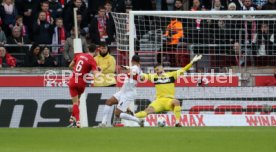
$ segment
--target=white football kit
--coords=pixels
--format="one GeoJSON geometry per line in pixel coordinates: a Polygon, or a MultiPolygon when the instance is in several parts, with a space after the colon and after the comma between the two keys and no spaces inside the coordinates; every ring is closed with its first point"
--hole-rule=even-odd
{"type": "Polygon", "coordinates": [[[130,67],[130,72],[131,74],[127,75],[129,76],[125,78],[124,83],[120,91],[114,94],[114,96],[118,101],[118,103],[117,108],[123,112],[126,112],[129,105],[129,104],[135,100],[137,93],[136,94],[136,89],[137,79],[138,77],[142,72],[140,68],[141,67],[135,66],[130,67]]]}

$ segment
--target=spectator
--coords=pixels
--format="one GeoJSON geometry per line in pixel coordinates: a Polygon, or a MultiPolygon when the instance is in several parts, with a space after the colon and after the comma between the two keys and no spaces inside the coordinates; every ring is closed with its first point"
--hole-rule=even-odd
{"type": "MultiPolygon", "coordinates": [[[[164,37],[166,42],[164,47],[165,51],[170,51],[169,54],[171,66],[176,66],[175,59],[175,55],[173,51],[177,51],[177,46],[182,38],[184,37],[183,27],[182,22],[180,22],[177,18],[173,18],[169,24],[168,25],[165,32],[164,37]]],[[[158,59],[157,57],[158,63],[161,63],[162,60],[161,57],[163,55],[159,54],[158,55],[158,59]]]]}
{"type": "Polygon", "coordinates": [[[193,0],[193,5],[192,3],[191,11],[197,11],[202,9],[201,4],[199,0],[193,0]]]}
{"type": "Polygon", "coordinates": [[[38,44],[34,43],[31,48],[30,51],[28,58],[29,62],[29,66],[32,67],[37,67],[42,66],[44,61],[43,57],[41,53],[41,48],[38,44]]]}
{"type": "Polygon", "coordinates": [[[230,4],[231,3],[235,3],[236,7],[236,10],[243,10],[244,5],[243,2],[245,0],[230,0],[229,3],[230,4]]]}
{"type": "Polygon", "coordinates": [[[24,25],[23,18],[23,16],[19,15],[16,17],[16,22],[15,26],[20,28],[21,32],[21,35],[25,37],[28,37],[29,36],[28,31],[28,29],[26,25],[24,25]]]}
{"type": "Polygon", "coordinates": [[[244,66],[245,64],[245,53],[241,48],[240,44],[236,42],[235,44],[234,42],[233,48],[235,56],[235,63],[234,65],[240,66],[244,66]]]}
{"type": "Polygon", "coordinates": [[[183,9],[183,5],[182,0],[176,0],[174,6],[174,10],[178,11],[182,11],[183,9]]]}
{"type": "MultiPolygon", "coordinates": [[[[236,20],[226,20],[226,25],[227,33],[231,33],[232,34],[227,34],[228,38],[227,38],[230,42],[228,43],[235,44],[233,43],[238,43],[239,41],[239,37],[241,34],[239,33],[243,31],[242,29],[241,31],[242,23],[244,21],[236,20]]],[[[236,4],[232,2],[228,6],[228,10],[233,11],[235,11],[237,7],[236,8],[236,4]]],[[[235,16],[231,15],[226,16],[229,18],[233,18],[235,16]]]]}
{"type": "Polygon", "coordinates": [[[8,53],[7,52],[5,48],[4,47],[0,47],[0,68],[5,67],[10,67],[12,68],[16,66],[16,59],[8,53]]]}
{"type": "Polygon", "coordinates": [[[237,8],[236,4],[232,2],[233,3],[229,3],[228,8],[229,11],[233,11],[237,10],[237,8]]]}
{"type": "Polygon", "coordinates": [[[24,6],[24,1],[26,0],[15,0],[14,3],[15,1],[15,6],[17,10],[19,15],[22,15],[24,11],[24,7],[21,6],[24,6]]]}
{"type": "MultiPolygon", "coordinates": [[[[72,60],[73,60],[74,56],[73,40],[75,37],[75,31],[74,26],[71,30],[71,36],[67,38],[65,44],[64,49],[63,56],[65,60],[66,65],[69,65],[72,60]]],[[[82,52],[86,52],[87,50],[87,44],[86,39],[82,36],[80,36],[82,43],[82,48],[84,51],[82,52]]],[[[80,33],[79,30],[78,32],[80,33]]]]}
{"type": "Polygon", "coordinates": [[[5,33],[2,29],[1,25],[0,28],[0,46],[4,46],[2,45],[6,44],[7,40],[5,33]]]}
{"type": "Polygon", "coordinates": [[[3,4],[4,9],[3,24],[4,24],[3,27],[4,31],[6,31],[6,34],[9,35],[11,34],[11,30],[15,24],[16,18],[16,17],[18,14],[17,10],[14,4],[14,0],[3,0],[2,6],[3,4]]]}
{"type": "Polygon", "coordinates": [[[276,10],[276,2],[275,4],[276,0],[268,0],[267,3],[266,3],[262,6],[262,10],[276,10]]]}
{"type": "Polygon", "coordinates": [[[211,10],[214,11],[225,10],[224,6],[221,4],[221,0],[214,0],[213,2],[213,6],[211,10]]]}
{"type": "Polygon", "coordinates": [[[170,45],[176,45],[178,44],[180,39],[183,37],[184,37],[183,28],[182,22],[177,19],[178,18],[173,18],[168,26],[167,25],[166,31],[164,35],[164,36],[167,40],[167,44],[170,45]]]}
{"type": "Polygon", "coordinates": [[[262,6],[266,3],[267,3],[268,0],[252,0],[252,3],[257,6],[257,9],[260,10],[262,9],[262,6]]]}
{"type": "MultiPolygon", "coordinates": [[[[103,6],[105,2],[105,0],[87,0],[88,4],[88,9],[91,10],[91,13],[93,16],[98,13],[97,12],[99,6],[103,6]]],[[[121,0],[119,1],[123,1],[125,0],[121,0]]]]}
{"type": "Polygon", "coordinates": [[[37,10],[36,10],[39,4],[37,0],[25,0],[24,3],[25,4],[21,7],[24,7],[23,21],[24,25],[26,25],[29,30],[28,33],[29,31],[29,39],[33,40],[33,30],[31,30],[33,27],[33,23],[34,23],[36,19],[35,16],[36,18],[35,12],[37,12],[37,10]]]}
{"type": "MultiPolygon", "coordinates": [[[[196,18],[198,19],[188,19],[188,29],[189,29],[188,33],[189,35],[187,37],[192,39],[188,39],[189,42],[192,43],[211,43],[209,42],[205,42],[212,39],[207,38],[210,37],[210,30],[209,32],[210,28],[209,27],[205,27],[210,25],[207,21],[200,18],[196,18]]],[[[193,4],[191,10],[192,11],[197,11],[206,10],[204,7],[203,9],[199,0],[193,0],[193,4]]]]}
{"type": "MultiPolygon", "coordinates": [[[[20,47],[14,48],[14,47],[11,49],[15,51],[9,51],[10,53],[14,52],[12,53],[25,53],[28,51],[23,51],[21,50],[25,47],[21,48],[24,44],[30,44],[30,42],[28,38],[24,36],[22,36],[21,32],[21,28],[17,26],[15,26],[14,28],[13,26],[12,32],[12,36],[9,37],[7,43],[10,44],[16,44],[20,47]]],[[[26,49],[27,48],[23,49],[26,50],[26,49]]]]}
{"type": "Polygon", "coordinates": [[[112,33],[116,33],[115,29],[115,25],[113,17],[111,13],[112,9],[112,7],[111,3],[107,2],[106,1],[104,8],[105,6],[106,12],[106,18],[109,19],[110,22],[110,26],[112,30],[112,33]]]}
{"type": "Polygon", "coordinates": [[[67,2],[67,0],[58,0],[58,1],[62,6],[63,9],[64,7],[67,2]]]}
{"type": "Polygon", "coordinates": [[[89,17],[90,19],[89,13],[84,2],[81,0],[72,0],[71,4],[67,4],[69,5],[64,11],[64,23],[66,31],[70,31],[71,29],[74,25],[73,19],[74,21],[73,14],[73,9],[76,8],[77,8],[77,13],[82,15],[82,21],[86,26],[88,23],[89,17]]]}
{"type": "Polygon", "coordinates": [[[188,11],[190,8],[190,1],[192,0],[182,0],[183,10],[188,11]]]}
{"type": "Polygon", "coordinates": [[[42,51],[43,55],[44,62],[43,60],[42,65],[44,67],[53,67],[57,66],[57,61],[54,59],[55,58],[50,55],[50,49],[48,47],[44,47],[42,51]]]}
{"type": "Polygon", "coordinates": [[[273,32],[269,29],[269,27],[268,23],[265,22],[261,24],[260,29],[254,37],[253,43],[256,44],[257,48],[257,53],[259,56],[270,55],[274,54],[274,52],[275,52],[273,48],[274,40],[274,36],[273,32]]]}
{"type": "Polygon", "coordinates": [[[111,13],[112,11],[112,7],[111,3],[107,1],[104,6],[104,7],[106,11],[106,16],[107,18],[112,17],[111,13]]]}
{"type": "Polygon", "coordinates": [[[175,10],[174,9],[175,0],[166,0],[167,8],[169,11],[175,10]]]}
{"type": "Polygon", "coordinates": [[[39,16],[36,22],[34,22],[33,29],[34,38],[34,42],[40,44],[50,44],[52,43],[53,29],[54,31],[53,24],[53,20],[51,20],[50,24],[46,19],[47,16],[46,13],[42,11],[42,12],[39,13],[39,16]]]}
{"type": "Polygon", "coordinates": [[[107,45],[104,43],[100,43],[99,46],[99,50],[100,50],[99,54],[95,57],[95,60],[98,66],[98,70],[102,73],[99,77],[95,78],[94,85],[94,86],[101,87],[115,86],[116,84],[115,75],[115,71],[116,63],[115,58],[111,55],[109,53],[107,45]]]}
{"type": "MultiPolygon", "coordinates": [[[[52,44],[55,45],[65,45],[66,37],[66,33],[63,23],[63,19],[61,18],[57,18],[55,22],[56,26],[55,26],[53,35],[52,40],[52,44]]],[[[64,47],[53,47],[52,49],[52,53],[56,55],[56,54],[61,53],[64,51],[64,47]]]]}
{"type": "Polygon", "coordinates": [[[253,0],[243,0],[243,6],[242,10],[248,10],[252,11],[257,10],[257,5],[253,4],[252,1],[253,0]]]}
{"type": "Polygon", "coordinates": [[[37,12],[35,12],[35,16],[36,14],[35,18],[38,18],[39,12],[45,12],[46,16],[46,21],[50,23],[53,18],[52,13],[50,11],[49,6],[49,2],[47,1],[42,1],[44,2],[40,3],[40,9],[37,10],[37,12]]]}
{"type": "Polygon", "coordinates": [[[82,16],[81,14],[77,13],[77,21],[78,27],[79,27],[81,31],[80,32],[81,35],[85,37],[88,37],[89,30],[88,25],[87,23],[83,21],[82,16]]]}
{"type": "Polygon", "coordinates": [[[51,14],[51,15],[55,21],[56,18],[61,18],[63,13],[63,11],[61,3],[55,0],[48,0],[49,4],[49,10],[51,14]]]}
{"type": "MultiPolygon", "coordinates": [[[[66,41],[66,33],[65,29],[63,25],[63,19],[61,18],[57,18],[55,23],[56,25],[54,29],[54,31],[52,39],[52,45],[60,45],[64,46],[66,41]]],[[[64,51],[64,47],[52,47],[52,55],[55,57],[59,64],[61,66],[65,65],[62,54],[64,51]]]]}
{"type": "Polygon", "coordinates": [[[97,44],[102,43],[100,42],[104,42],[108,44],[109,44],[114,41],[115,29],[112,28],[114,28],[113,21],[111,21],[111,19],[106,17],[106,11],[104,7],[99,7],[98,11],[98,15],[94,18],[92,20],[90,26],[90,34],[91,42],[97,44]]]}
{"type": "MultiPolygon", "coordinates": [[[[167,0],[156,0],[155,4],[156,2],[156,10],[168,10],[168,5],[167,0]]],[[[169,3],[172,1],[170,0],[169,0],[170,2],[169,3]]]]}
{"type": "Polygon", "coordinates": [[[113,0],[112,3],[112,11],[114,12],[121,13],[125,13],[126,11],[126,7],[125,0],[113,0]]]}
{"type": "MultiPolygon", "coordinates": [[[[250,44],[251,44],[252,41],[254,37],[254,35],[256,31],[256,22],[251,20],[249,20],[244,22],[245,34],[244,33],[245,39],[244,37],[245,43],[250,44]]],[[[255,11],[256,9],[256,5],[253,5],[251,0],[244,0],[244,3],[243,10],[248,11],[255,11]]],[[[243,16],[245,17],[254,18],[254,16],[243,16]]]]}

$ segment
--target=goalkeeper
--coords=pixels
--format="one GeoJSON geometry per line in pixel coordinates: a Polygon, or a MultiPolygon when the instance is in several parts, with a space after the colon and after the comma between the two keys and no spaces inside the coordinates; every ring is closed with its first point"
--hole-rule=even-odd
{"type": "Polygon", "coordinates": [[[196,55],[190,63],[183,68],[179,70],[171,72],[164,72],[162,65],[159,65],[155,66],[155,74],[142,74],[141,77],[142,79],[149,80],[155,84],[156,90],[156,100],[154,100],[144,111],[140,111],[134,115],[138,118],[143,118],[147,116],[148,114],[157,113],[165,111],[173,111],[176,119],[175,127],[181,127],[180,123],[179,122],[181,114],[180,100],[175,99],[175,83],[173,83],[177,80],[178,76],[182,75],[185,71],[189,70],[192,65],[196,62],[201,59],[202,55],[196,55]]]}

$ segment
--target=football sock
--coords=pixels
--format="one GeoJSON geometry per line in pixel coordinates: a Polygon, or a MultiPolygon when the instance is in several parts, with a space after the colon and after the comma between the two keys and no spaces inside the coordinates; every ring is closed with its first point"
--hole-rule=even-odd
{"type": "Polygon", "coordinates": [[[122,119],[134,121],[138,123],[141,121],[137,118],[133,116],[126,113],[120,113],[120,118],[122,119]]]}
{"type": "Polygon", "coordinates": [[[180,118],[181,114],[181,107],[179,106],[175,106],[174,109],[174,114],[176,119],[176,123],[179,123],[180,118]]]}
{"type": "Polygon", "coordinates": [[[72,114],[76,119],[76,121],[79,121],[80,119],[79,113],[80,113],[79,109],[78,104],[73,104],[72,113],[72,114]]]}
{"type": "Polygon", "coordinates": [[[135,117],[139,118],[143,118],[147,116],[147,113],[145,111],[141,111],[137,113],[136,112],[135,117]]]}
{"type": "Polygon", "coordinates": [[[107,124],[107,120],[108,114],[111,108],[111,106],[107,105],[105,105],[104,108],[103,113],[104,115],[102,120],[102,124],[107,124]]]}

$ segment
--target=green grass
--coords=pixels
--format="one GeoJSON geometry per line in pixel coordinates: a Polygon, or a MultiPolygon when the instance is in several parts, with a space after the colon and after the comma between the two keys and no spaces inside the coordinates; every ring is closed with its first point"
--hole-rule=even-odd
{"type": "Polygon", "coordinates": [[[0,152],[87,152],[168,152],[276,152],[276,128],[270,127],[214,127],[188,128],[183,128],[100,128],[96,129],[92,128],[77,129],[73,128],[22,128],[18,129],[0,128],[0,152]]]}

